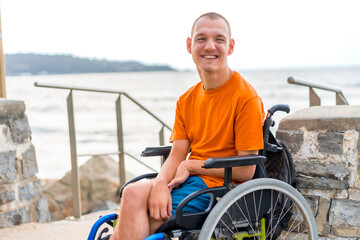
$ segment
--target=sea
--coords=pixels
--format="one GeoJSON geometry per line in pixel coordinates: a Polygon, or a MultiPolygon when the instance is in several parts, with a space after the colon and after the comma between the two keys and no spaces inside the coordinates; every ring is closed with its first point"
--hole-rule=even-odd
{"type": "MultiPolygon", "coordinates": [[[[69,90],[34,87],[34,83],[106,90],[125,92],[172,128],[174,118],[176,102],[179,96],[190,87],[200,81],[196,72],[139,72],[117,73],[67,74],[60,75],[6,76],[7,99],[25,101],[26,113],[32,132],[32,142],[35,148],[39,172],[37,177],[47,179],[58,179],[71,169],[71,163],[66,99],[69,94],[69,90]]],[[[276,104],[288,104],[291,109],[291,113],[309,107],[309,88],[297,85],[289,84],[287,80],[289,76],[318,83],[324,83],[341,89],[350,105],[360,105],[360,66],[355,67],[340,67],[293,69],[238,70],[242,76],[254,86],[263,100],[265,110],[276,104]]],[[[117,152],[117,142],[115,104],[119,94],[111,94],[77,91],[73,91],[74,108],[77,149],[79,166],[83,164],[95,154],[112,153],[117,152]]],[[[124,135],[124,148],[127,153],[143,161],[157,171],[160,167],[160,158],[141,158],[141,152],[148,146],[159,146],[159,135],[162,125],[139,107],[126,98],[122,96],[122,112],[124,135]]],[[[151,171],[127,155],[125,159],[126,170],[136,175],[151,171]]],[[[321,105],[335,105],[335,93],[322,90],[315,90],[321,99],[321,105]]],[[[276,113],[274,117],[276,123],[275,130],[282,118],[286,117],[287,113],[276,113]]],[[[165,143],[168,144],[170,131],[165,129],[165,143]]],[[[117,161],[119,156],[112,154],[112,158],[117,161]]]]}

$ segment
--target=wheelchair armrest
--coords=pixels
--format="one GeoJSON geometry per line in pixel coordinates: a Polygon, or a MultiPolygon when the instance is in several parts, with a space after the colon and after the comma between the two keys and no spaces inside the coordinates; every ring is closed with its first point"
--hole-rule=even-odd
{"type": "Polygon", "coordinates": [[[162,156],[166,159],[170,152],[171,148],[171,146],[160,146],[158,147],[148,147],[142,152],[141,156],[145,157],[156,156],[162,156]]]}
{"type": "Polygon", "coordinates": [[[242,166],[257,165],[265,162],[266,158],[265,156],[257,155],[243,155],[245,156],[240,156],[220,157],[215,157],[207,159],[204,164],[203,168],[209,169],[210,168],[229,168],[242,166]]]}

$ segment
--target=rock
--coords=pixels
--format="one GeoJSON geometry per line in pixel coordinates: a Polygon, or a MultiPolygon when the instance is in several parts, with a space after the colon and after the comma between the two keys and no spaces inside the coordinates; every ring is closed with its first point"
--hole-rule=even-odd
{"type": "Polygon", "coordinates": [[[296,130],[300,129],[305,126],[308,131],[316,131],[322,129],[329,131],[339,132],[346,131],[352,129],[360,132],[360,117],[359,106],[353,105],[337,105],[335,106],[316,106],[304,109],[299,110],[287,116],[280,121],[278,129],[286,131],[289,130],[296,130]]]}
{"type": "Polygon", "coordinates": [[[0,226],[3,227],[8,227],[16,225],[19,225],[23,223],[27,223],[30,222],[29,209],[28,207],[24,207],[22,208],[5,212],[0,212],[0,226]]]}
{"type": "Polygon", "coordinates": [[[333,199],[332,202],[329,213],[329,223],[334,226],[341,226],[339,227],[348,226],[352,226],[360,228],[360,204],[358,201],[348,200],[343,200],[333,199]]]}
{"type": "Polygon", "coordinates": [[[14,200],[15,200],[15,191],[13,190],[6,191],[6,189],[4,192],[0,192],[0,205],[10,202],[14,200]]]}
{"type": "Polygon", "coordinates": [[[28,200],[35,197],[40,194],[41,194],[42,190],[40,183],[40,180],[36,180],[27,184],[19,189],[20,200],[28,200]]]}
{"type": "Polygon", "coordinates": [[[330,233],[331,227],[328,222],[327,220],[328,218],[328,214],[330,206],[330,200],[325,198],[319,198],[319,206],[318,211],[316,217],[317,229],[319,234],[322,235],[327,235],[330,233]]]}
{"type": "Polygon", "coordinates": [[[299,189],[303,188],[312,189],[334,190],[335,189],[339,190],[343,190],[347,189],[348,185],[346,181],[337,180],[333,179],[329,179],[324,177],[304,177],[300,175],[296,177],[298,182],[297,188],[298,187],[299,189]]]}
{"type": "Polygon", "coordinates": [[[344,133],[328,132],[324,133],[319,133],[318,136],[319,147],[319,151],[323,153],[336,154],[342,154],[343,152],[343,147],[344,133]]]}
{"type": "Polygon", "coordinates": [[[304,133],[301,131],[291,131],[285,132],[287,131],[282,131],[278,130],[276,133],[276,138],[277,138],[284,141],[288,147],[291,153],[297,153],[300,149],[304,141],[304,133]]]}
{"type": "MultiPolygon", "coordinates": [[[[119,186],[118,163],[110,157],[104,156],[97,157],[94,157],[90,159],[83,165],[79,168],[81,199],[81,207],[82,213],[86,213],[97,207],[102,203],[108,200],[114,202],[119,202],[119,195],[118,197],[119,186]]],[[[73,205],[71,179],[71,172],[68,172],[64,177],[44,190],[44,195],[48,200],[49,208],[52,220],[58,220],[63,219],[69,216],[73,216],[73,205]]],[[[127,173],[126,178],[128,180],[134,177],[127,173]]]]}
{"type": "Polygon", "coordinates": [[[358,240],[360,235],[360,227],[353,227],[355,226],[350,227],[344,226],[346,227],[332,227],[331,231],[331,235],[332,234],[336,236],[340,236],[345,237],[347,238],[336,238],[336,240],[339,239],[350,240],[355,239],[353,240],[358,240]]]}
{"type": "Polygon", "coordinates": [[[102,203],[95,208],[91,210],[92,213],[95,212],[107,210],[112,210],[116,209],[119,205],[120,204],[110,201],[106,201],[102,203]]]}
{"type": "Polygon", "coordinates": [[[15,100],[3,99],[0,98],[0,119],[10,116],[20,117],[24,115],[25,109],[25,103],[22,101],[15,100]]]}
{"type": "Polygon", "coordinates": [[[7,183],[11,183],[15,181],[16,179],[17,173],[15,161],[15,152],[13,151],[8,151],[10,152],[0,153],[0,184],[7,183]]]}
{"type": "Polygon", "coordinates": [[[51,220],[50,211],[49,213],[48,207],[48,203],[46,198],[45,197],[41,197],[37,202],[36,207],[36,209],[38,213],[38,217],[37,222],[43,223],[48,222],[51,220]]]}
{"type": "Polygon", "coordinates": [[[23,118],[17,119],[10,119],[8,124],[11,132],[12,139],[14,143],[23,143],[23,142],[31,137],[31,130],[26,115],[24,115],[23,118]]]}
{"type": "Polygon", "coordinates": [[[21,162],[22,164],[23,175],[25,178],[29,178],[35,176],[35,175],[38,171],[38,168],[35,153],[35,149],[33,145],[31,144],[29,148],[24,154],[21,162]]]}
{"type": "Polygon", "coordinates": [[[360,203],[360,190],[358,189],[349,189],[349,199],[352,200],[359,201],[360,203]]]}
{"type": "Polygon", "coordinates": [[[348,174],[348,167],[346,163],[325,162],[315,161],[294,161],[294,163],[296,170],[297,174],[300,174],[313,177],[325,177],[331,179],[344,180],[348,174]]]}

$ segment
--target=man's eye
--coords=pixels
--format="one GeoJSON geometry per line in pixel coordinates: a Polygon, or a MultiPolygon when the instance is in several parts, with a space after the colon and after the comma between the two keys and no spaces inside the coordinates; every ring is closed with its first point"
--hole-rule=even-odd
{"type": "Polygon", "coordinates": [[[218,42],[225,42],[225,39],[220,38],[215,40],[218,42]]]}
{"type": "Polygon", "coordinates": [[[198,38],[197,41],[205,41],[205,38],[198,38]]]}

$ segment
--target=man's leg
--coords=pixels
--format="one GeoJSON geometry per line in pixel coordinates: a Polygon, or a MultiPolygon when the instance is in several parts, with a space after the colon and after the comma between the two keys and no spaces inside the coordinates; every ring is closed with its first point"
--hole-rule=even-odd
{"type": "Polygon", "coordinates": [[[128,185],[124,190],[122,196],[120,206],[120,212],[116,227],[114,232],[112,235],[111,240],[120,240],[125,239],[142,240],[150,235],[150,226],[148,212],[148,199],[152,186],[152,181],[140,181],[128,185]]]}

